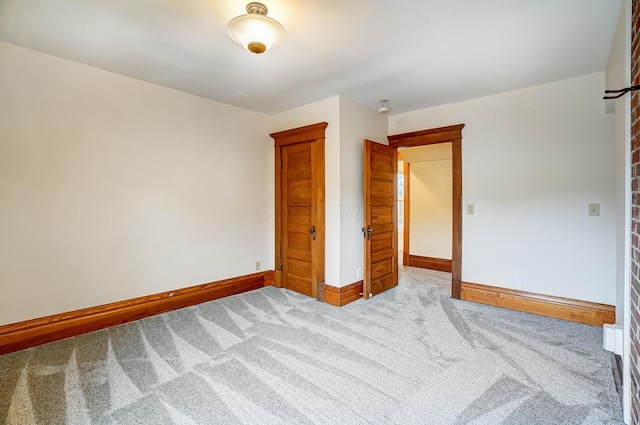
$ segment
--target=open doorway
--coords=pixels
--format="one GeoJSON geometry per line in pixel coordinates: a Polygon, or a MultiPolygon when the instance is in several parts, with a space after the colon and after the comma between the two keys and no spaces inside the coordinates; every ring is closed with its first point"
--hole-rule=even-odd
{"type": "Polygon", "coordinates": [[[398,149],[399,154],[398,175],[398,208],[399,242],[403,265],[447,272],[451,272],[453,228],[452,142],[402,148],[398,149]]]}
{"type": "MultiPolygon", "coordinates": [[[[388,136],[389,146],[397,149],[418,146],[436,145],[446,143],[451,143],[451,180],[452,184],[451,215],[451,263],[452,283],[451,290],[452,298],[461,299],[462,247],[462,130],[464,124],[456,125],[388,136]]],[[[405,223],[407,218],[405,210],[405,223]]],[[[403,252],[405,256],[409,252],[403,252]]]]}

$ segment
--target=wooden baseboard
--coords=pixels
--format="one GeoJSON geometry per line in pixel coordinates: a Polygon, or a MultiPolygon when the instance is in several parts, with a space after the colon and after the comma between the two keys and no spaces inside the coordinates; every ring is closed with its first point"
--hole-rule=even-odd
{"type": "Polygon", "coordinates": [[[429,257],[420,256],[409,254],[408,257],[408,266],[428,269],[446,272],[452,272],[452,259],[444,259],[429,257]]]}
{"type": "Polygon", "coordinates": [[[469,301],[526,312],[600,327],[604,324],[615,324],[615,306],[546,295],[505,288],[462,282],[461,299],[469,301]]]}
{"type": "Polygon", "coordinates": [[[82,309],[16,323],[0,326],[0,354],[4,354],[120,324],[212,300],[257,289],[273,283],[273,270],[257,273],[194,286],[94,307],[82,309]]]}
{"type": "Polygon", "coordinates": [[[325,285],[324,298],[325,302],[334,306],[341,307],[362,297],[363,287],[363,281],[359,281],[340,288],[329,285],[325,285]]]}

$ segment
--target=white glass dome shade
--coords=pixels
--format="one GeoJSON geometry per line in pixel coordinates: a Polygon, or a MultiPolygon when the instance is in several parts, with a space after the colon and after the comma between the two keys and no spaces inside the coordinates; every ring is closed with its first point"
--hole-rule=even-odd
{"type": "Polygon", "coordinates": [[[242,46],[249,51],[258,54],[263,53],[274,47],[282,43],[285,37],[284,27],[277,21],[267,16],[267,7],[260,3],[252,2],[247,5],[246,9],[248,13],[244,15],[237,16],[230,21],[228,27],[228,33],[231,39],[242,46]]]}

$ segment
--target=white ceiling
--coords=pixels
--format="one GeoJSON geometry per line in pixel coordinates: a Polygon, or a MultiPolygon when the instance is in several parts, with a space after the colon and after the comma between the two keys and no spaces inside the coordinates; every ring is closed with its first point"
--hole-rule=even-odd
{"type": "Polygon", "coordinates": [[[227,34],[227,23],[235,16],[245,13],[246,0],[0,0],[0,40],[255,111],[271,114],[340,94],[373,109],[380,107],[379,100],[388,98],[392,114],[479,97],[587,74],[604,70],[622,0],[265,0],[270,16],[283,23],[288,35],[282,45],[262,55],[251,54],[230,40],[227,34]]]}

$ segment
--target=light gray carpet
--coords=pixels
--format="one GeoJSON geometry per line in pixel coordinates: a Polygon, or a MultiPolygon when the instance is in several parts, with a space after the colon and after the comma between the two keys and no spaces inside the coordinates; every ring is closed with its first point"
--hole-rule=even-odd
{"type": "Polygon", "coordinates": [[[360,300],[339,309],[289,291],[270,287],[0,357],[0,421],[10,424],[436,424],[621,424],[621,409],[612,374],[611,356],[601,348],[601,329],[583,325],[449,299],[449,274],[411,268],[401,269],[401,285],[370,300],[360,300]]]}

